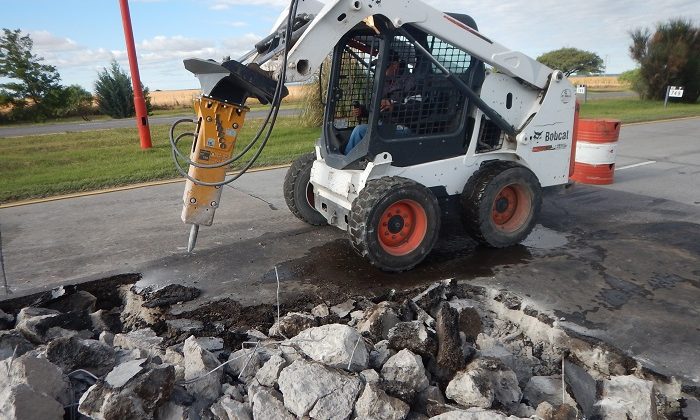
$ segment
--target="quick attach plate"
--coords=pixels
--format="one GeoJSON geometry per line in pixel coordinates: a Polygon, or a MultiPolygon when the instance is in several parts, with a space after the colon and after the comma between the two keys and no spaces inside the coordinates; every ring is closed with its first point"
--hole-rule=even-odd
{"type": "MultiPolygon", "coordinates": [[[[194,74],[200,81],[203,95],[224,102],[239,104],[244,104],[249,97],[254,97],[264,104],[271,103],[278,82],[259,70],[242,64],[234,60],[227,61],[220,64],[214,61],[193,58],[184,60],[185,68],[194,74]]],[[[288,95],[288,89],[283,86],[282,99],[288,95]]]]}

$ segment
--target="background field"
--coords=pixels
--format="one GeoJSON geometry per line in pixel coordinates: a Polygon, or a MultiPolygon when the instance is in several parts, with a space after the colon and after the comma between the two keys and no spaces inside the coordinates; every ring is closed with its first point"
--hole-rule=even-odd
{"type": "MultiPolygon", "coordinates": [[[[200,90],[196,89],[190,89],[188,90],[178,90],[156,91],[150,93],[151,103],[155,108],[179,107],[183,107],[191,108],[194,99],[200,94],[200,90]]],[[[303,85],[288,85],[289,95],[283,99],[283,102],[292,103],[301,101],[303,85]]],[[[247,105],[258,105],[259,103],[256,99],[252,98],[247,101],[247,105]]]]}
{"type": "Polygon", "coordinates": [[[625,90],[629,89],[629,84],[620,81],[617,76],[592,76],[588,77],[570,77],[569,79],[573,85],[577,85],[582,84],[587,85],[589,89],[596,90],[625,90]]]}

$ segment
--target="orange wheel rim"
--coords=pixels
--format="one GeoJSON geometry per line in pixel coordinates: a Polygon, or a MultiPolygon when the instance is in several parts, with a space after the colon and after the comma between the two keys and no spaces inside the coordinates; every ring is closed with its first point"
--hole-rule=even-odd
{"type": "Polygon", "coordinates": [[[493,201],[491,214],[493,222],[498,229],[507,232],[515,232],[524,226],[531,212],[532,202],[531,196],[528,191],[524,186],[517,184],[512,184],[502,188],[498,193],[493,201]]]}
{"type": "Polygon", "coordinates": [[[406,255],[418,248],[424,239],[427,232],[427,216],[424,208],[415,201],[406,199],[398,201],[390,205],[383,213],[379,221],[378,232],[379,243],[384,250],[391,255],[398,256],[406,255]]]}

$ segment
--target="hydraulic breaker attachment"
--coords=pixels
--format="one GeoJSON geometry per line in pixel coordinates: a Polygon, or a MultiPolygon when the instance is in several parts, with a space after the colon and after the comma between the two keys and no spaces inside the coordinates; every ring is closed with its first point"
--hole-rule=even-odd
{"type": "Polygon", "coordinates": [[[277,91],[277,82],[259,70],[232,60],[220,64],[213,61],[197,59],[184,60],[185,68],[198,76],[202,89],[202,96],[195,100],[194,107],[197,115],[195,137],[189,159],[190,166],[183,198],[183,208],[181,218],[183,222],[192,225],[188,245],[188,253],[194,248],[198,231],[200,225],[211,226],[215,212],[219,205],[228,167],[234,161],[233,154],[236,141],[244,122],[246,114],[249,110],[244,104],[249,97],[256,97],[263,105],[274,101],[276,90],[280,99],[288,94],[287,87],[280,87],[282,91],[277,91]]]}
{"type": "MultiPolygon", "coordinates": [[[[190,155],[190,160],[198,164],[209,165],[216,165],[227,161],[232,157],[237,137],[243,125],[248,108],[238,104],[229,104],[209,98],[203,97],[195,100],[194,106],[197,117],[197,126],[196,139],[190,155]]],[[[213,222],[215,211],[219,206],[222,190],[222,185],[213,186],[203,185],[188,179],[186,183],[183,199],[183,208],[181,217],[183,222],[194,225],[189,243],[193,249],[198,225],[210,226],[213,222]]],[[[203,183],[219,183],[224,181],[228,164],[216,167],[198,167],[191,165],[188,173],[189,177],[203,183]]]]}

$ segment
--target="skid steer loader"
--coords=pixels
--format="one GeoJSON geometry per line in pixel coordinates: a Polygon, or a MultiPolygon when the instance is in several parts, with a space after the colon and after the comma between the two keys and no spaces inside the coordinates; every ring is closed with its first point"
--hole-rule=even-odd
{"type": "Polygon", "coordinates": [[[284,182],[284,196],[292,214],[311,225],[328,224],[347,231],[352,247],[376,267],[389,271],[410,270],[431,252],[441,226],[440,202],[449,197],[460,199],[465,229],[479,242],[492,247],[507,247],[519,243],[531,232],[541,207],[541,188],[569,182],[575,115],[573,87],[560,71],[553,70],[518,52],[507,49],[478,31],[475,21],[465,14],[445,13],[417,0],[337,0],[324,4],[311,0],[295,0],[276,24],[276,29],[239,60],[218,63],[191,58],[184,65],[201,80],[203,95],[197,102],[198,117],[191,157],[186,188],[182,220],[192,225],[190,248],[194,245],[198,225],[211,225],[225,179],[225,168],[232,160],[233,147],[246,113],[245,101],[250,96],[277,106],[286,92],[282,83],[310,78],[330,55],[323,130],[313,152],[298,158],[289,169],[284,182]]]}

